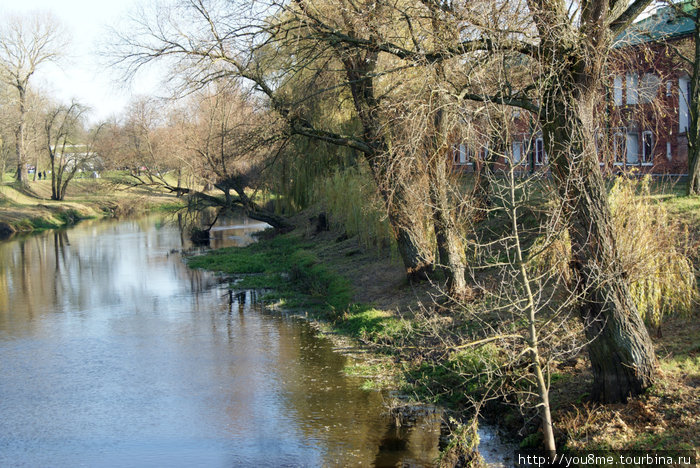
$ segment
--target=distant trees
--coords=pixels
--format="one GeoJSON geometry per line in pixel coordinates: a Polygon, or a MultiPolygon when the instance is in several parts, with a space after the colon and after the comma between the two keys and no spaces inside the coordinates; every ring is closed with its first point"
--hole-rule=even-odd
{"type": "Polygon", "coordinates": [[[255,196],[270,166],[278,157],[284,138],[277,117],[265,109],[255,105],[255,100],[247,100],[237,87],[222,83],[203,88],[189,100],[190,108],[190,122],[182,122],[185,134],[184,145],[188,152],[193,169],[224,196],[222,207],[241,206],[249,217],[262,221],[282,230],[291,227],[285,218],[262,206],[255,200],[255,196]]]}
{"type": "Polygon", "coordinates": [[[45,149],[49,158],[52,190],[51,199],[56,200],[63,200],[65,196],[68,185],[79,170],[89,169],[96,160],[95,143],[100,127],[87,131],[83,127],[83,118],[87,108],[73,101],[70,105],[55,105],[47,111],[44,122],[45,142],[45,149]]]}
{"type": "Polygon", "coordinates": [[[54,61],[61,55],[65,38],[57,19],[50,15],[36,13],[30,16],[8,16],[3,18],[0,27],[0,80],[16,91],[17,120],[15,124],[15,150],[18,164],[16,178],[20,184],[25,185],[27,181],[26,129],[27,107],[27,97],[29,90],[29,81],[39,67],[48,62],[54,61]]]}

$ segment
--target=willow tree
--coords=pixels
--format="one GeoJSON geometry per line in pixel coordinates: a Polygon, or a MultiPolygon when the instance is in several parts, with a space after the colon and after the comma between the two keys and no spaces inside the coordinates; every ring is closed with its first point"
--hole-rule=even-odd
{"type": "MultiPolygon", "coordinates": [[[[380,97],[376,93],[378,54],[363,47],[335,47],[335,39],[324,39],[325,33],[307,22],[309,17],[302,4],[254,3],[251,7],[219,4],[202,0],[183,0],[168,10],[159,10],[154,18],[142,17],[136,32],[120,38],[119,58],[134,70],[155,60],[170,60],[186,87],[202,87],[214,81],[244,81],[268,98],[268,106],[286,121],[288,134],[301,136],[352,149],[366,158],[386,204],[388,216],[396,236],[398,249],[409,277],[423,277],[433,266],[422,245],[423,241],[412,234],[411,208],[405,204],[405,186],[390,175],[385,159],[391,142],[382,131],[383,125],[377,113],[380,97]],[[341,67],[344,85],[349,89],[362,128],[360,132],[346,134],[336,129],[315,125],[299,104],[305,97],[290,97],[278,91],[289,76],[306,67],[312,70],[319,55],[332,56],[341,67]],[[289,67],[280,73],[278,64],[270,64],[280,59],[289,67]],[[285,55],[290,44],[300,45],[294,53],[285,55]]],[[[346,5],[353,18],[334,17],[344,23],[345,31],[357,24],[362,32],[371,24],[358,24],[372,17],[369,4],[357,11],[350,1],[346,5]]]]}
{"type": "Polygon", "coordinates": [[[448,57],[459,56],[469,66],[459,98],[516,107],[528,112],[541,130],[550,169],[569,220],[573,265],[581,290],[580,313],[590,345],[588,349],[594,376],[592,399],[606,402],[622,401],[647,389],[654,380],[655,358],[650,339],[630,294],[630,288],[621,264],[611,221],[610,209],[596,151],[594,133],[598,123],[597,106],[603,95],[604,73],[615,40],[649,4],[652,0],[599,0],[566,2],[562,0],[542,0],[456,3],[426,0],[420,2],[440,13],[439,21],[453,23],[460,33],[455,40],[444,42],[438,50],[421,47],[418,40],[411,42],[372,41],[350,36],[329,27],[324,33],[336,41],[390,54],[418,65],[443,61],[448,57]],[[486,64],[493,66],[499,62],[513,71],[493,81],[477,82],[472,79],[472,69],[486,64]]]}
{"type": "Polygon", "coordinates": [[[492,94],[483,94],[469,83],[461,94],[468,99],[518,106],[531,112],[541,129],[550,169],[570,223],[569,231],[572,247],[572,266],[579,278],[582,294],[580,313],[589,343],[588,347],[594,378],[592,399],[605,402],[623,401],[646,390],[654,382],[655,358],[650,339],[630,294],[630,287],[620,263],[607,195],[599,164],[594,135],[598,120],[597,105],[603,96],[604,72],[615,40],[649,4],[651,0],[617,1],[598,0],[577,2],[555,0],[528,0],[523,8],[519,2],[502,2],[500,31],[476,28],[491,54],[498,54],[531,70],[530,81],[521,84],[508,81],[499,83],[500,89],[492,94]]]}

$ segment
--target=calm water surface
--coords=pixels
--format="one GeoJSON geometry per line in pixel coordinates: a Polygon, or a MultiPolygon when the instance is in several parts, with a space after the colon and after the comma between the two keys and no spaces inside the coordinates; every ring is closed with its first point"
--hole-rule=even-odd
{"type": "MultiPolygon", "coordinates": [[[[246,292],[229,305],[226,287],[206,272],[187,269],[178,250],[189,247],[177,228],[155,216],[134,221],[85,222],[74,228],[0,243],[0,466],[59,467],[213,466],[425,466],[437,456],[438,421],[431,417],[410,428],[395,428],[385,413],[382,393],[360,390],[361,380],[343,375],[348,358],[334,351],[329,340],[317,336],[304,322],[269,313],[255,303],[254,296],[246,292]]],[[[262,227],[254,222],[235,220],[215,231],[214,246],[251,242],[250,233],[262,227]]]]}

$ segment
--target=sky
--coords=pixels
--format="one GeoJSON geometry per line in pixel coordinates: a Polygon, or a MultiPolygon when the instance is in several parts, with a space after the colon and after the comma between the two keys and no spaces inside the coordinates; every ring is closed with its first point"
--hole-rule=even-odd
{"type": "Polygon", "coordinates": [[[32,78],[30,85],[45,92],[62,103],[75,99],[91,108],[90,121],[95,122],[106,119],[123,111],[133,95],[150,94],[157,94],[159,79],[156,72],[145,73],[140,75],[132,82],[119,81],[119,73],[104,66],[105,59],[98,55],[100,45],[108,35],[109,28],[125,22],[128,15],[134,11],[141,0],[21,0],[10,2],[0,1],[0,18],[6,14],[26,14],[35,11],[50,11],[62,22],[64,27],[72,36],[64,57],[56,64],[45,64],[32,78]]]}

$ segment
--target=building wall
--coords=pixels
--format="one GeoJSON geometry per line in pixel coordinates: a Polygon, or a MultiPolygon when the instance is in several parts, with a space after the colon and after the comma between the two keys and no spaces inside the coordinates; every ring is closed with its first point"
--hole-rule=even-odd
{"type": "MultiPolygon", "coordinates": [[[[608,87],[598,111],[602,123],[596,134],[596,142],[603,172],[609,174],[632,171],[644,174],[667,175],[687,174],[689,113],[686,101],[690,70],[678,57],[672,49],[689,49],[693,40],[687,35],[662,41],[620,48],[608,67],[608,87]]],[[[507,158],[500,158],[499,165],[517,162],[521,171],[535,172],[548,170],[539,131],[533,123],[537,120],[526,111],[513,109],[509,125],[507,158]]],[[[483,148],[492,145],[485,135],[464,141],[454,139],[451,154],[455,170],[466,172],[477,171],[482,163],[483,148]]]]}

